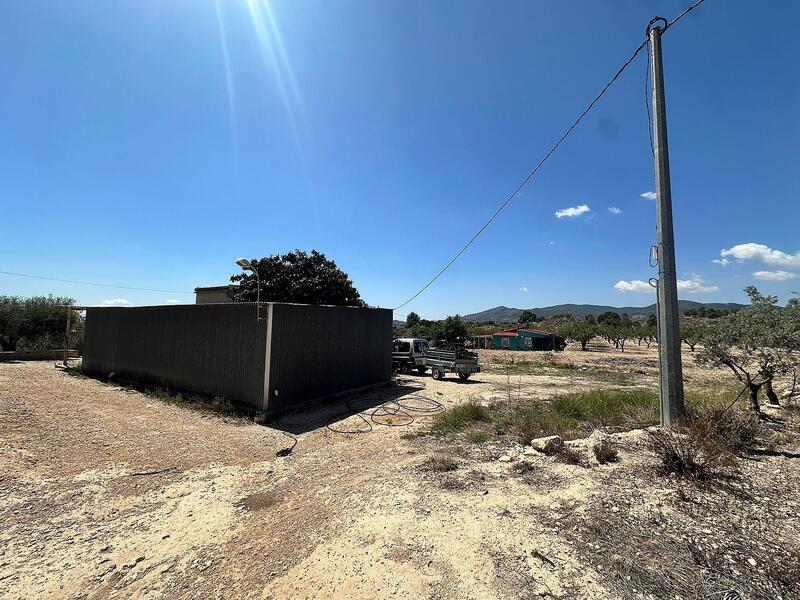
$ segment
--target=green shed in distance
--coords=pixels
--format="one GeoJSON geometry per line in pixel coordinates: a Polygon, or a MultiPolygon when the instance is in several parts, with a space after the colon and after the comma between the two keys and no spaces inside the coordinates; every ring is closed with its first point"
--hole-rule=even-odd
{"type": "Polygon", "coordinates": [[[526,328],[521,328],[497,332],[492,335],[492,346],[496,349],[523,350],[563,350],[565,346],[564,339],[551,332],[526,328]]]}

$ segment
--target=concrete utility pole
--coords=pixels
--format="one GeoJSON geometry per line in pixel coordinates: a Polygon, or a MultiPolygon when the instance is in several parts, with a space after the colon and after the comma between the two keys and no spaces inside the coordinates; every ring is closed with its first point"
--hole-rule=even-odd
{"type": "Polygon", "coordinates": [[[682,371],[679,322],[680,314],[678,303],[670,179],[661,39],[663,28],[654,25],[648,31],[650,46],[653,89],[653,121],[655,170],[656,174],[658,255],[659,277],[657,289],[658,322],[660,367],[661,425],[676,426],[684,413],[684,395],[682,371]]]}

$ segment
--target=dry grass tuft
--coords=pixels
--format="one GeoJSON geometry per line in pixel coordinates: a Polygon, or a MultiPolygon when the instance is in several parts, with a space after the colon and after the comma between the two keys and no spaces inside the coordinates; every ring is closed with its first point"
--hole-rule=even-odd
{"type": "Polygon", "coordinates": [[[604,440],[593,446],[592,450],[599,464],[613,463],[618,461],[619,457],[618,452],[612,443],[606,440],[604,440]]]}
{"type": "Polygon", "coordinates": [[[689,411],[682,426],[674,429],[663,429],[650,433],[649,446],[661,460],[661,468],[664,473],[699,478],[706,478],[718,475],[736,469],[736,457],[751,449],[762,432],[762,425],[756,416],[745,410],[726,410],[718,408],[708,408],[702,412],[697,410],[689,411]]]}
{"type": "Polygon", "coordinates": [[[443,454],[438,454],[433,456],[423,463],[422,468],[427,471],[432,472],[437,472],[441,473],[455,471],[458,467],[458,462],[451,456],[443,454]]]}

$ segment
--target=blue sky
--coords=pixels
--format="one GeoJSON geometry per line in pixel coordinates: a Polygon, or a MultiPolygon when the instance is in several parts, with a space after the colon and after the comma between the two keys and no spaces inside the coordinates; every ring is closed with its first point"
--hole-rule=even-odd
{"type": "MultiPolygon", "coordinates": [[[[316,247],[348,272],[369,304],[391,307],[402,302],[439,270],[516,186],[639,43],[651,16],[675,17],[689,0],[561,2],[292,1],[46,2],[6,2],[0,28],[0,223],[0,270],[128,286],[190,291],[197,285],[224,284],[236,270],[234,259],[316,247]]],[[[706,301],[743,301],[742,287],[752,283],[784,299],[800,285],[800,205],[798,201],[800,74],[793,38],[778,31],[800,17],[798,3],[709,0],[663,37],[678,269],[684,298],[706,301]]],[[[648,249],[655,239],[655,207],[643,194],[654,188],[644,103],[644,52],[520,195],[446,275],[407,308],[430,318],[500,305],[527,307],[567,302],[641,306],[654,300],[639,284],[657,273],[647,266],[648,249]]],[[[127,302],[135,305],[194,300],[192,295],[97,288],[0,275],[0,294],[69,294],[82,303],[127,302]]]]}

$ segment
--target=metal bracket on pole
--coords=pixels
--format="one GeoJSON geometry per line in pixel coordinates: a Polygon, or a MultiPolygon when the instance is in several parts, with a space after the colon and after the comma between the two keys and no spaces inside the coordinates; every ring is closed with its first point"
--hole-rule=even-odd
{"type": "Polygon", "coordinates": [[[675,256],[667,131],[661,39],[664,28],[653,25],[664,18],[657,17],[650,22],[647,29],[651,55],[651,72],[653,87],[653,112],[654,154],[656,178],[657,231],[658,235],[657,254],[659,273],[657,289],[657,305],[660,365],[661,424],[667,426],[677,425],[684,412],[684,402],[679,323],[680,315],[677,293],[677,275],[675,256]]]}

